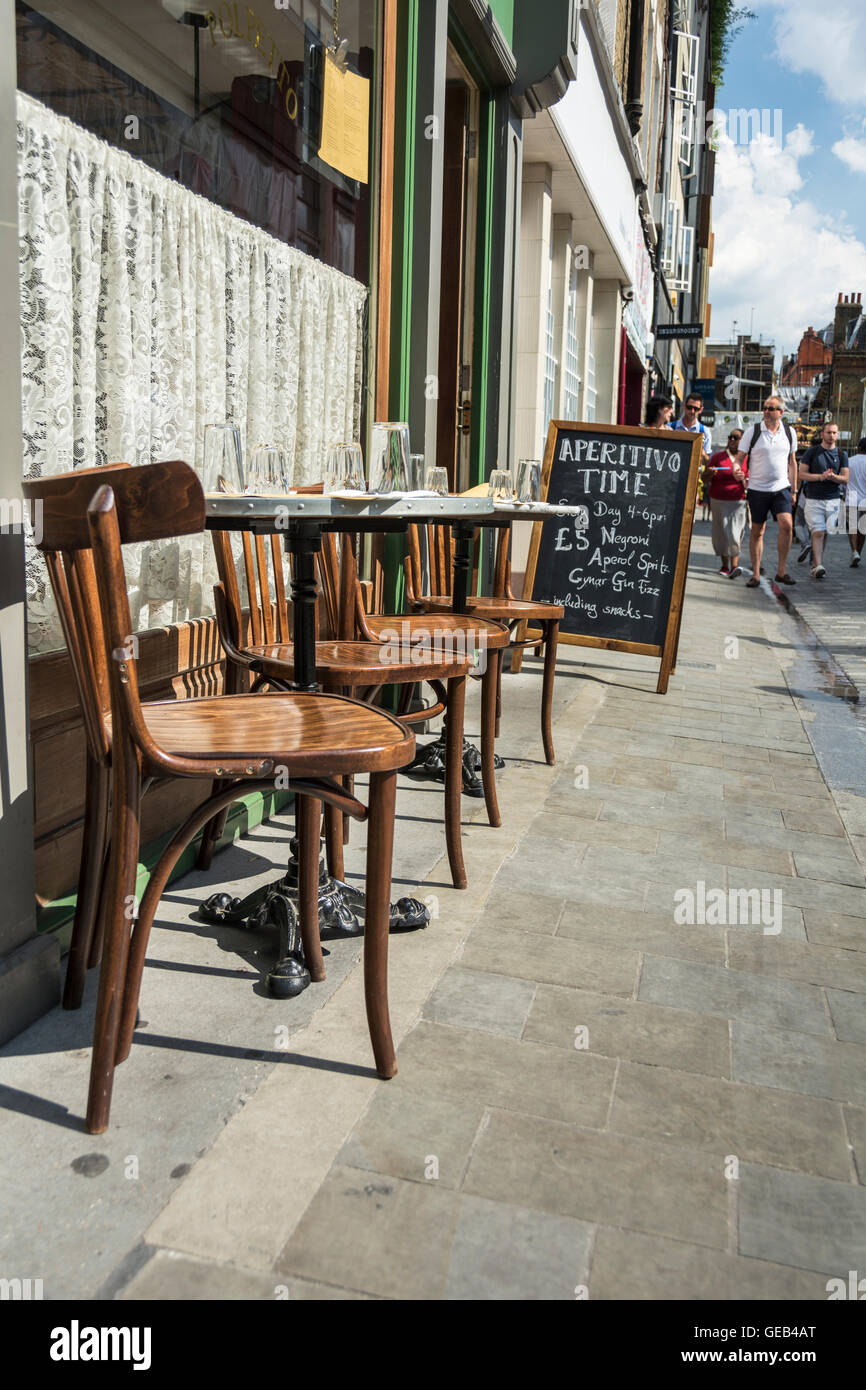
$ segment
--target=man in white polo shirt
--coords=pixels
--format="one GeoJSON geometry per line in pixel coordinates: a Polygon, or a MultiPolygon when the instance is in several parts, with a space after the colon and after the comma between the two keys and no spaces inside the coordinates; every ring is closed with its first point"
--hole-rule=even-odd
{"type": "Polygon", "coordinates": [[[751,521],[750,544],[752,576],[745,587],[758,587],[765,529],[768,516],[772,513],[778,524],[778,568],[775,578],[777,582],[792,586],[796,582],[787,572],[787,559],[791,544],[793,528],[793,500],[796,472],[796,437],[782,421],[783,403],[780,397],[774,395],[767,398],[763,407],[763,422],[747,428],[741,440],[736,462],[741,466],[747,457],[749,462],[749,478],[747,498],[751,521]]]}

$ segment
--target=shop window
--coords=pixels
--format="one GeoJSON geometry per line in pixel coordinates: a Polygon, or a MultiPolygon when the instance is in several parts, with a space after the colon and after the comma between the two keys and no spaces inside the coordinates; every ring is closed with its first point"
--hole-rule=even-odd
{"type": "Polygon", "coordinates": [[[596,389],[596,378],[592,319],[590,316],[586,347],[586,381],[584,415],[586,421],[591,422],[595,420],[597,394],[596,389]]]}
{"type": "MultiPolygon", "coordinates": [[[[375,5],[369,0],[340,0],[338,24],[329,4],[305,4],[257,10],[236,4],[191,8],[179,0],[130,0],[112,10],[94,0],[38,8],[18,4],[18,128],[24,459],[26,477],[125,460],[133,464],[179,457],[201,467],[205,423],[230,421],[240,426],[246,452],[264,440],[284,448],[296,483],[319,479],[328,443],[360,437],[364,381],[369,232],[369,148],[334,142],[326,94],[335,92],[327,46],[337,60],[338,95],[348,89],[369,122],[375,5]]],[[[143,629],[209,614],[214,573],[209,539],[133,547],[129,568],[135,623],[143,629]]],[[[63,645],[40,559],[28,555],[29,633],[34,651],[63,645]]]]}
{"type": "Polygon", "coordinates": [[[564,376],[564,418],[575,421],[578,417],[580,381],[578,366],[579,360],[578,354],[579,348],[577,330],[577,291],[576,284],[572,283],[568,294],[566,324],[566,342],[564,376]]]}
{"type": "Polygon", "coordinates": [[[555,338],[555,321],[553,309],[553,291],[552,282],[553,260],[553,245],[551,241],[551,253],[549,266],[545,334],[545,358],[543,394],[544,428],[545,434],[551,419],[555,412],[556,372],[558,361],[554,354],[555,338]]]}
{"type": "Polygon", "coordinates": [[[324,53],[336,38],[346,43],[346,70],[370,81],[373,69],[375,5],[369,0],[340,0],[339,4],[292,0],[290,5],[223,3],[197,6],[182,0],[127,0],[113,8],[93,0],[73,0],[44,8],[16,4],[18,87],[108,143],[124,150],[160,173],[360,281],[368,281],[369,182],[342,172],[321,158],[324,53]]]}

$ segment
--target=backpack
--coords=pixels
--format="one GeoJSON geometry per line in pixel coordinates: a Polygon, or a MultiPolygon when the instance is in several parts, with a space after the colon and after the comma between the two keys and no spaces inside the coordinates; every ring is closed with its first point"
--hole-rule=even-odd
{"type": "MultiPolygon", "coordinates": [[[[749,463],[752,450],[761,433],[762,421],[750,427],[752,430],[752,438],[748,450],[745,455],[745,463],[749,463]]],[[[788,423],[783,421],[782,424],[785,431],[789,446],[789,453],[795,453],[798,447],[795,435],[788,423]]],[[[741,438],[741,446],[743,441],[741,438]]]]}

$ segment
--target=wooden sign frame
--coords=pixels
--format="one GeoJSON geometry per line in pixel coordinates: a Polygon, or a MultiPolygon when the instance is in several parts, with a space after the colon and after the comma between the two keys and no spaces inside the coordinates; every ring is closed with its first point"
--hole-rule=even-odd
{"type": "MultiPolygon", "coordinates": [[[[661,662],[656,693],[666,693],[671,672],[675,670],[687,567],[692,531],[702,451],[703,433],[694,432],[684,504],[679,533],[669,609],[664,642],[660,645],[560,632],[559,643],[623,651],[660,658],[661,662]]],[[[550,420],[541,476],[541,500],[547,501],[549,483],[560,430],[586,430],[596,434],[635,437],[670,442],[671,430],[637,426],[597,424],[593,422],[550,420]]],[[[524,598],[531,599],[542,532],[543,522],[536,522],[533,527],[523,591],[524,598]]],[[[536,633],[525,621],[515,634],[519,640],[536,633]]],[[[512,671],[520,670],[522,651],[518,647],[512,654],[512,671]]]]}

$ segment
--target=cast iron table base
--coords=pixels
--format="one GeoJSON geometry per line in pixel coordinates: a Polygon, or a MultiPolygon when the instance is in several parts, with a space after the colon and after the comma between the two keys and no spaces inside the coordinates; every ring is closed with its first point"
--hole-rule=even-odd
{"type": "MultiPolygon", "coordinates": [[[[263,886],[241,899],[222,892],[210,896],[199,909],[199,918],[209,924],[241,927],[250,930],[274,927],[279,937],[277,960],[267,976],[268,991],[278,999],[298,996],[312,981],[303,957],[298,908],[298,841],[294,837],[290,843],[290,856],[285,875],[275,883],[263,886]]],[[[332,938],[364,935],[365,894],[359,889],[327,874],[324,858],[320,856],[318,904],[320,932],[332,938]]],[[[391,904],[389,927],[391,931],[424,928],[430,923],[430,910],[416,898],[403,897],[391,904]]]]}
{"type": "MultiPolygon", "coordinates": [[[[445,735],[444,730],[434,741],[422,746],[418,746],[415,757],[403,772],[412,776],[445,783],[445,735]]],[[[483,799],[484,791],[480,772],[481,766],[481,756],[477,747],[464,737],[462,760],[462,795],[483,799]]],[[[494,768],[499,769],[504,768],[505,762],[498,754],[494,754],[494,768]]]]}

